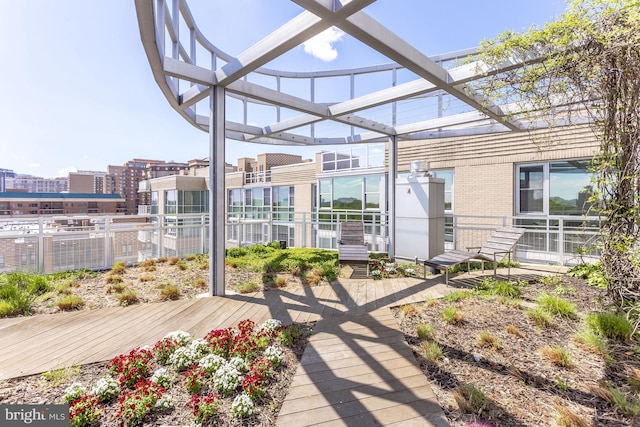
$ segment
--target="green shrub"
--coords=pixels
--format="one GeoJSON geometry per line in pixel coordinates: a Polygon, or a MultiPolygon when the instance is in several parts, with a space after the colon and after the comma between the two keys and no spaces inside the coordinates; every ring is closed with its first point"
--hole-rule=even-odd
{"type": "Polygon", "coordinates": [[[521,291],[518,285],[514,282],[505,281],[501,280],[497,280],[493,278],[485,278],[477,285],[476,290],[481,293],[485,294],[496,295],[511,298],[516,298],[521,295],[521,291]]]}
{"type": "Polygon", "coordinates": [[[126,264],[122,261],[118,261],[120,262],[117,262],[112,266],[111,271],[114,274],[123,274],[126,270],[126,264]]]}
{"type": "Polygon", "coordinates": [[[601,262],[599,261],[593,264],[589,263],[585,263],[574,266],[568,270],[567,275],[580,278],[585,279],[589,285],[604,289],[607,289],[607,281],[604,275],[601,262]]]}
{"type": "Polygon", "coordinates": [[[454,307],[447,307],[441,312],[441,316],[443,320],[450,324],[458,324],[463,322],[463,315],[454,307]]]}
{"type": "Polygon", "coordinates": [[[551,286],[556,287],[562,283],[562,276],[560,275],[553,275],[549,276],[544,276],[540,278],[539,277],[539,282],[546,286],[553,287],[551,286]]]}
{"type": "Polygon", "coordinates": [[[591,330],[587,329],[583,329],[574,335],[574,340],[587,350],[600,355],[606,356],[608,352],[607,342],[605,337],[591,330]]]}
{"type": "Polygon", "coordinates": [[[248,250],[246,248],[238,247],[233,247],[235,248],[230,248],[226,249],[226,257],[237,258],[245,256],[248,254],[248,250]]]}
{"type": "Polygon", "coordinates": [[[252,281],[244,281],[243,283],[238,286],[238,292],[242,294],[256,292],[260,290],[260,286],[256,283],[252,281]]]}
{"type": "Polygon", "coordinates": [[[500,342],[496,336],[492,334],[485,330],[480,333],[476,340],[476,342],[480,347],[485,348],[489,347],[497,350],[501,348],[500,342]]]}
{"type": "Polygon", "coordinates": [[[551,315],[547,312],[539,308],[534,309],[530,309],[526,311],[527,317],[537,326],[543,328],[547,328],[553,324],[553,320],[551,315]]]}
{"type": "Polygon", "coordinates": [[[116,297],[118,300],[121,306],[128,306],[134,304],[139,301],[136,292],[132,289],[127,289],[117,295],[116,297]]]}
{"type": "Polygon", "coordinates": [[[68,295],[56,301],[55,304],[58,308],[63,311],[67,311],[79,309],[85,304],[82,298],[76,295],[68,295]]]}
{"type": "Polygon", "coordinates": [[[416,329],[417,335],[420,340],[424,341],[433,339],[435,327],[431,324],[420,324],[416,329]]]}
{"type": "Polygon", "coordinates": [[[35,275],[30,278],[31,279],[27,289],[28,292],[34,295],[41,295],[52,290],[52,287],[49,280],[46,276],[39,275],[35,275]]]}
{"type": "Polygon", "coordinates": [[[187,254],[184,259],[187,261],[193,261],[197,259],[197,255],[195,254],[187,254]]]}
{"type": "Polygon", "coordinates": [[[4,300],[0,300],[0,318],[12,316],[20,314],[19,310],[16,309],[11,302],[4,300]]]}
{"type": "Polygon", "coordinates": [[[469,298],[473,296],[473,291],[469,290],[457,290],[443,297],[443,300],[447,302],[456,302],[469,298]]]}
{"type": "Polygon", "coordinates": [[[179,299],[181,295],[180,288],[174,284],[165,284],[160,290],[160,298],[162,301],[175,300],[179,299]]]}
{"type": "Polygon", "coordinates": [[[585,320],[588,327],[593,331],[608,338],[620,341],[624,341],[629,339],[633,330],[633,327],[624,314],[620,314],[605,312],[597,312],[588,314],[585,320]]]}
{"type": "Polygon", "coordinates": [[[178,270],[184,271],[188,269],[188,267],[185,261],[181,260],[177,262],[176,262],[175,266],[179,269],[178,270]]]}
{"type": "Polygon", "coordinates": [[[278,332],[277,337],[278,341],[284,346],[289,347],[302,336],[301,332],[298,326],[292,324],[288,326],[283,328],[278,332]]]}
{"type": "Polygon", "coordinates": [[[486,398],[484,394],[481,390],[470,384],[464,384],[464,383],[455,388],[454,394],[454,398],[459,407],[462,412],[470,414],[481,415],[486,408],[487,404],[486,398]]]}
{"type": "Polygon", "coordinates": [[[13,284],[0,285],[0,301],[4,301],[3,308],[4,316],[17,315],[28,315],[32,313],[35,300],[35,297],[27,291],[13,284]]]}
{"type": "Polygon", "coordinates": [[[425,353],[425,357],[432,363],[435,363],[443,358],[443,350],[437,342],[433,341],[426,341],[421,344],[422,349],[425,353]]]}
{"type": "Polygon", "coordinates": [[[568,368],[572,365],[570,353],[565,349],[559,346],[554,346],[552,347],[545,347],[541,349],[542,355],[546,357],[550,362],[556,366],[561,367],[568,368]]]}
{"type": "Polygon", "coordinates": [[[537,304],[539,308],[551,314],[556,317],[572,318],[573,319],[577,318],[577,311],[575,305],[567,300],[555,295],[545,294],[543,293],[538,297],[537,304]]]}

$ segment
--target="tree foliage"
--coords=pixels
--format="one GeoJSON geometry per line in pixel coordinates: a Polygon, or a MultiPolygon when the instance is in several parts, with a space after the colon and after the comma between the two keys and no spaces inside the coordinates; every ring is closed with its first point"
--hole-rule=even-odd
{"type": "Polygon", "coordinates": [[[488,74],[482,81],[482,89],[489,93],[510,111],[524,111],[526,114],[514,114],[512,119],[547,120],[549,125],[591,123],[599,143],[599,152],[594,159],[597,206],[602,219],[603,246],[602,251],[602,262],[608,282],[608,291],[615,300],[637,319],[640,296],[640,264],[639,260],[640,216],[640,0],[576,0],[569,3],[566,12],[559,19],[540,28],[533,28],[520,34],[508,31],[494,39],[483,43],[482,58],[490,67],[504,67],[505,63],[513,63],[513,67],[495,75],[488,74]]]}

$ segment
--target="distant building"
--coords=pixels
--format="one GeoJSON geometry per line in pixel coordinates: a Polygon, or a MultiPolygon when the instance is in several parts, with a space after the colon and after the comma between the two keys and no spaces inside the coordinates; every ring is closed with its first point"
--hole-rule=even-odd
{"type": "Polygon", "coordinates": [[[9,177],[5,178],[5,182],[6,186],[5,191],[14,190],[25,190],[30,193],[58,193],[68,191],[68,177],[46,178],[23,174],[16,174],[15,177],[9,177]]]}
{"type": "Polygon", "coordinates": [[[15,178],[16,174],[13,170],[0,168],[0,192],[5,192],[6,190],[6,181],[5,183],[6,178],[15,178]]]}
{"type": "Polygon", "coordinates": [[[303,161],[301,156],[281,153],[264,153],[258,155],[256,159],[250,158],[239,158],[238,161],[237,172],[244,172],[245,180],[246,178],[245,184],[253,183],[268,182],[270,181],[270,172],[272,167],[302,163],[303,161]]]}
{"type": "Polygon", "coordinates": [[[2,192],[0,196],[0,217],[18,217],[47,215],[112,214],[124,213],[124,199],[117,194],[107,195],[87,193],[37,193],[15,192],[2,192]]]}
{"type": "Polygon", "coordinates": [[[96,193],[95,182],[95,176],[91,173],[75,172],[77,173],[69,173],[69,193],[96,193]]]}
{"type": "Polygon", "coordinates": [[[138,214],[138,205],[141,204],[141,196],[138,192],[139,182],[145,179],[147,167],[151,165],[166,163],[162,160],[139,159],[135,158],[126,163],[122,166],[117,166],[109,165],[107,173],[104,178],[104,194],[120,194],[125,200],[124,210],[126,214],[138,214]]]}

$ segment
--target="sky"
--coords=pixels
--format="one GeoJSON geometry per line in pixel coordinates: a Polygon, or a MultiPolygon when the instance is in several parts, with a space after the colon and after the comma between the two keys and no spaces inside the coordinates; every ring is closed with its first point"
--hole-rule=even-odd
{"type": "MultiPolygon", "coordinates": [[[[121,165],[133,158],[154,159],[181,162],[208,157],[208,135],[187,123],[171,108],[154,81],[140,38],[133,0],[98,1],[94,0],[0,0],[0,80],[2,84],[2,101],[0,105],[0,168],[11,169],[18,173],[46,177],[66,176],[69,171],[84,170],[106,171],[108,165],[121,165]]],[[[565,0],[378,0],[364,11],[429,56],[473,47],[507,29],[519,31],[554,20],[565,11],[565,0]]],[[[237,55],[302,11],[291,0],[190,0],[189,5],[197,24],[212,43],[232,55],[237,55]]],[[[335,29],[294,49],[267,67],[295,71],[315,71],[381,64],[389,61],[335,29]]],[[[235,165],[238,157],[253,157],[264,152],[287,152],[311,158],[318,149],[254,144],[227,140],[226,161],[235,165]]]]}

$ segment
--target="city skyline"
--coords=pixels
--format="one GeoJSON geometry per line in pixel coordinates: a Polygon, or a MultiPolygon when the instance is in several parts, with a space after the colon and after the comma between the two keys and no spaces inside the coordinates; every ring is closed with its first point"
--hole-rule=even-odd
{"type": "MultiPolygon", "coordinates": [[[[119,165],[131,158],[140,158],[182,162],[208,157],[208,136],[187,124],[167,103],[154,81],[140,39],[133,2],[87,2],[76,0],[55,3],[42,0],[15,2],[0,0],[3,11],[0,15],[0,53],[12,65],[1,68],[0,75],[6,83],[5,98],[11,101],[0,106],[0,153],[0,168],[12,169],[17,173],[51,178],[79,170],[105,170],[110,165],[119,165]]],[[[379,0],[364,10],[429,56],[476,46],[484,39],[493,37],[507,29],[519,31],[534,24],[541,25],[560,15],[566,9],[563,0],[512,3],[506,0],[480,2],[462,1],[444,5],[424,2],[379,0]]],[[[210,40],[232,55],[237,55],[298,13],[301,9],[291,1],[266,2],[243,0],[236,2],[194,0],[189,3],[197,23],[210,40]],[[209,16],[219,16],[218,21],[206,20],[209,16]],[[244,31],[238,31],[238,23],[243,23],[244,31]]],[[[338,69],[389,62],[337,31],[330,31],[312,42],[296,47],[284,57],[266,65],[271,68],[298,70],[338,69]]],[[[260,145],[227,140],[226,161],[234,165],[239,157],[256,157],[258,153],[277,152],[296,154],[308,159],[323,148],[335,150],[335,146],[304,148],[260,145]]]]}

